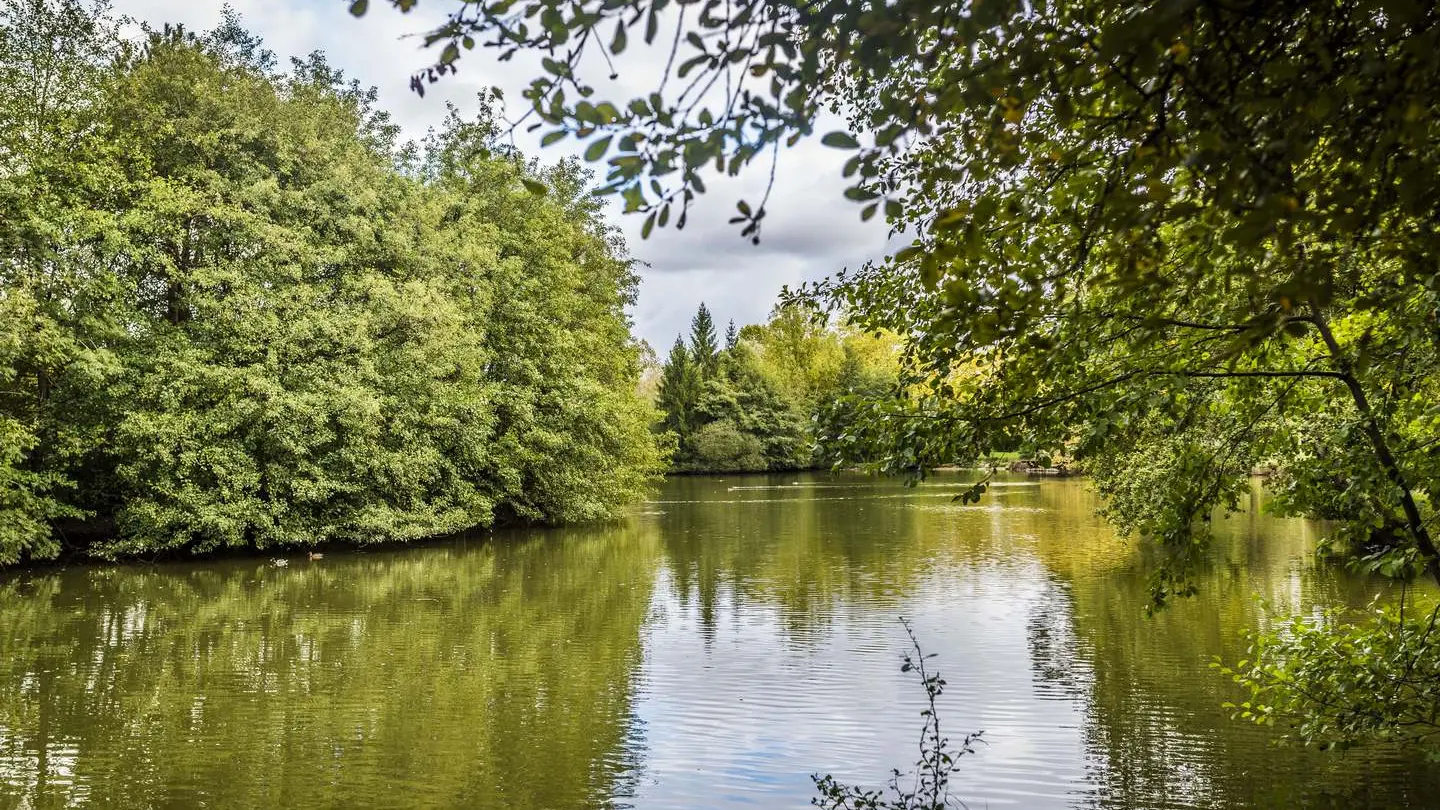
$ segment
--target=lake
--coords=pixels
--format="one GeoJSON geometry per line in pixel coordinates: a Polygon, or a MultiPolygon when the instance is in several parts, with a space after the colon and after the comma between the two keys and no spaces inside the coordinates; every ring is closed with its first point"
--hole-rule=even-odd
{"type": "Polygon", "coordinates": [[[916,488],[856,476],[790,475],[672,478],[624,524],[574,529],[497,532],[408,548],[232,559],[29,571],[0,578],[0,808],[797,808],[809,806],[814,772],[877,786],[916,758],[924,691],[900,667],[906,617],[948,684],[939,708],[950,736],[985,731],[953,789],[972,808],[1440,807],[1440,766],[1383,749],[1336,754],[1273,746],[1266,731],[1232,721],[1220,705],[1236,688],[1208,666],[1213,656],[1244,657],[1243,630],[1266,620],[1259,598],[1286,613],[1368,601],[1380,587],[1317,562],[1315,524],[1267,517],[1255,507],[1219,522],[1214,553],[1200,575],[1201,596],[1146,618],[1147,561],[1094,515],[1098,504],[1082,480],[1002,479],[978,506],[953,503],[964,477],[938,477],[916,488]]]}

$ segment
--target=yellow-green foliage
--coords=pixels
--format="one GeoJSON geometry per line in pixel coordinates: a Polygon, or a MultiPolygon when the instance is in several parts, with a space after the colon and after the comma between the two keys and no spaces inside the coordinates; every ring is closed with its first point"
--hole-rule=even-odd
{"type": "Polygon", "coordinates": [[[899,341],[889,332],[869,333],[855,329],[844,322],[820,318],[802,307],[782,305],[775,307],[767,324],[747,326],[741,333],[742,340],[754,348],[758,369],[791,400],[812,412],[838,390],[856,385],[894,380],[900,355],[899,341]]]}
{"type": "Polygon", "coordinates": [[[702,304],[696,315],[689,343],[678,338],[662,370],[655,400],[664,417],[660,427],[675,438],[677,448],[671,468],[680,471],[757,471],[791,469],[826,463],[826,457],[815,451],[815,426],[829,423],[836,400],[865,390],[872,393],[896,383],[899,369],[899,343],[888,333],[866,334],[793,306],[777,306],[766,324],[747,326],[736,332],[732,323],[723,348],[715,347],[714,329],[708,309],[702,304]]]}

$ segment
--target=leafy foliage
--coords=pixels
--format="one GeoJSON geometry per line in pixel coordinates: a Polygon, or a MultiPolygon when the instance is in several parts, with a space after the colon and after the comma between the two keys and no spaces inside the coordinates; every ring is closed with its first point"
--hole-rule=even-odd
{"type": "Polygon", "coordinates": [[[218,30],[198,36],[178,28],[148,32],[136,43],[117,37],[113,20],[75,0],[7,3],[0,57],[8,131],[0,174],[0,308],[8,328],[0,342],[0,511],[0,563],[56,557],[66,536],[98,556],[413,539],[505,519],[553,522],[605,518],[638,495],[661,460],[649,428],[653,413],[634,393],[639,361],[625,314],[637,283],[623,245],[603,222],[578,163],[543,170],[500,145],[489,113],[469,122],[455,115],[422,145],[402,145],[374,97],[314,54],[284,71],[232,14],[218,30]]]}
{"type": "Polygon", "coordinates": [[[902,672],[913,672],[926,693],[927,703],[921,714],[924,720],[919,746],[920,754],[908,784],[901,785],[906,776],[897,769],[893,773],[887,791],[871,790],[838,782],[833,776],[812,776],[820,796],[812,799],[812,805],[831,810],[943,810],[955,803],[949,792],[950,778],[959,768],[959,757],[974,752],[974,745],[981,740],[982,732],[969,733],[955,746],[942,732],[937,702],[946,684],[939,674],[928,669],[925,661],[934,657],[923,652],[910,624],[901,618],[912,648],[903,657],[902,672]]]}
{"type": "Polygon", "coordinates": [[[1439,605],[1426,616],[1406,618],[1399,608],[1375,608],[1369,622],[1354,622],[1335,610],[1309,620],[1297,617],[1279,631],[1252,634],[1250,656],[1231,667],[1217,662],[1215,667],[1249,690],[1249,700],[1229,705],[1239,718],[1264,725],[1284,724],[1288,736],[1308,744],[1342,749],[1378,740],[1431,747],[1433,756],[1440,757],[1435,741],[1440,738],[1440,719],[1435,712],[1440,703],[1440,647],[1435,641],[1439,605]]]}
{"type": "Polygon", "coordinates": [[[707,378],[713,378],[718,371],[719,353],[713,319],[707,307],[702,301],[692,321],[689,347],[691,355],[701,375],[707,378]]]}
{"type": "MultiPolygon", "coordinates": [[[[1205,201],[1246,212],[1223,229],[1222,240],[1252,246],[1293,220],[1323,221],[1343,232],[1386,217],[1399,196],[1417,214],[1431,203],[1419,175],[1386,172],[1395,181],[1359,192],[1339,179],[1316,182],[1286,166],[1340,167],[1340,174],[1360,172],[1398,147],[1397,162],[1416,161],[1434,111],[1428,93],[1440,64],[1433,50],[1437,11],[1423,4],[1349,0],[1336,4],[1252,2],[1028,3],[1015,0],[969,4],[906,0],[878,8],[842,2],[810,4],[542,0],[534,3],[462,2],[426,39],[440,57],[412,81],[417,91],[451,71],[466,50],[490,46],[505,60],[524,50],[547,55],[525,95],[551,143],[569,136],[588,142],[587,158],[608,161],[610,188],[652,224],[666,225],[672,204],[685,209],[705,188],[702,172],[731,173],[810,133],[827,105],[848,113],[864,137],[832,131],[821,142],[856,154],[846,173],[858,180],[846,196],[892,218],[938,225],[931,272],[944,270],[943,241],[967,250],[1000,250],[1012,240],[980,239],[1020,213],[1009,206],[1028,172],[1042,171],[1051,191],[1078,204],[1059,207],[1035,227],[1069,226],[1094,234],[1154,230],[1205,201]],[[667,61],[652,94],[602,100],[585,67],[614,63],[633,41],[662,49],[667,61]]],[[[739,205],[747,236],[758,229],[765,207],[739,205]]],[[[1034,219],[1048,207],[1028,198],[1023,213],[1034,219]]],[[[1034,249],[1067,253],[1072,240],[1034,249]]],[[[403,12],[413,0],[391,0],[403,12]]]]}
{"type": "Polygon", "coordinates": [[[696,465],[704,470],[717,472],[765,470],[769,468],[769,462],[764,454],[761,441],[754,433],[743,432],[735,422],[729,419],[721,419],[705,425],[696,431],[690,442],[696,465]]]}
{"type": "Polygon", "coordinates": [[[711,312],[702,303],[693,321],[689,345],[678,337],[662,370],[656,404],[663,414],[661,429],[674,434],[678,448],[671,467],[679,472],[788,470],[820,465],[828,459],[814,452],[814,427],[830,400],[868,386],[872,390],[894,385],[897,375],[895,343],[885,336],[862,335],[818,321],[791,307],[777,307],[767,324],[728,329],[724,349],[716,346],[711,312]]]}
{"type": "Polygon", "coordinates": [[[692,360],[692,355],[682,339],[678,337],[664,365],[657,394],[657,404],[663,415],[662,428],[682,437],[690,435],[697,427],[698,416],[695,412],[698,403],[701,381],[700,371],[692,360]]]}

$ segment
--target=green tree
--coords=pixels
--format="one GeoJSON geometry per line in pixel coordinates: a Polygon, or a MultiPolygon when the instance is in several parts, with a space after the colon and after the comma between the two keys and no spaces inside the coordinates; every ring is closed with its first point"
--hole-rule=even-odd
{"type": "Polygon", "coordinates": [[[801,404],[786,397],[766,373],[750,347],[742,343],[727,353],[723,375],[705,384],[698,410],[706,419],[730,424],[757,443],[763,463],[752,470],[790,470],[813,466],[810,449],[814,439],[807,427],[806,412],[801,404]]]}
{"type": "Polygon", "coordinates": [[[122,391],[113,415],[120,537],[101,546],[105,553],[414,538],[490,522],[502,498],[476,485],[488,454],[477,449],[493,423],[490,382],[477,374],[487,359],[483,344],[468,338],[463,304],[449,296],[442,266],[420,260],[426,242],[396,229],[404,211],[424,207],[421,189],[393,172],[388,132],[364,95],[351,94],[322,60],[313,57],[281,81],[267,74],[265,62],[169,28],[118,68],[109,105],[108,139],[119,145],[115,208],[125,212],[114,239],[131,258],[140,328],[133,331],[122,391]]]}
{"type": "Polygon", "coordinates": [[[702,301],[692,319],[689,346],[692,359],[705,379],[713,378],[718,370],[719,351],[713,319],[706,305],[702,301]]]}
{"type": "Polygon", "coordinates": [[[752,340],[744,339],[731,323],[725,349],[716,348],[712,317],[703,303],[694,317],[689,347],[678,337],[662,372],[656,404],[664,416],[660,427],[677,435],[678,451],[672,459],[671,470],[689,472],[718,472],[788,470],[814,466],[815,460],[811,451],[814,437],[806,425],[811,405],[787,392],[784,383],[762,359],[762,349],[752,340]]]}
{"type": "Polygon", "coordinates": [[[675,434],[682,452],[688,449],[690,436],[697,427],[695,411],[701,383],[699,372],[683,339],[678,335],[663,367],[657,395],[657,405],[663,415],[663,426],[675,434]]]}
{"type": "Polygon", "coordinates": [[[775,381],[787,398],[797,403],[807,412],[814,412],[823,398],[829,394],[842,365],[844,353],[838,332],[831,330],[829,321],[809,307],[782,304],[773,309],[767,322],[750,333],[750,341],[756,350],[756,359],[765,369],[766,376],[775,381]]]}
{"type": "Polygon", "coordinates": [[[104,5],[70,1],[9,0],[0,6],[0,158],[0,325],[0,477],[0,565],[26,556],[54,557],[61,547],[51,530],[53,521],[85,515],[77,502],[75,469],[95,448],[102,435],[93,418],[96,399],[114,378],[116,358],[110,343],[125,327],[109,304],[121,292],[116,278],[99,267],[105,233],[103,221],[76,203],[85,188],[104,180],[107,145],[95,135],[100,79],[119,45],[115,22],[104,15],[104,5]]]}
{"type": "Polygon", "coordinates": [[[708,423],[697,430],[692,439],[692,452],[693,462],[697,467],[706,471],[725,472],[765,470],[770,466],[760,440],[751,433],[745,432],[734,422],[728,419],[721,419],[708,423]]]}
{"type": "Polygon", "coordinates": [[[807,306],[783,303],[773,309],[766,324],[748,327],[746,341],[753,351],[754,361],[795,406],[807,414],[818,414],[843,395],[866,391],[883,394],[898,378],[899,348],[892,335],[883,332],[872,334],[858,331],[841,318],[834,318],[807,306]]]}
{"type": "Polygon", "coordinates": [[[8,327],[0,339],[0,562],[55,557],[65,536],[85,552],[102,555],[412,539],[505,520],[560,522],[608,517],[639,496],[661,461],[650,427],[656,414],[637,395],[639,360],[626,315],[637,282],[623,243],[601,218],[587,172],[574,160],[544,170],[501,144],[492,116],[451,120],[423,145],[401,146],[373,91],[348,81],[319,54],[293,61],[287,73],[231,13],[217,30],[200,36],[172,26],[124,41],[102,9],[60,0],[9,3],[0,35],[0,112],[10,124],[0,150],[0,310],[8,327]]]}
{"type": "Polygon", "coordinates": [[[691,342],[714,351],[713,373],[706,374],[694,351],[679,338],[667,364],[658,407],[667,415],[661,427],[676,434],[681,449],[672,460],[672,470],[690,472],[788,470],[816,467],[823,459],[815,453],[815,425],[845,411],[832,406],[832,400],[846,393],[873,392],[893,383],[899,376],[893,342],[887,336],[864,335],[801,312],[798,307],[778,306],[768,323],[737,330],[731,321],[724,350],[714,350],[709,311],[702,306],[691,342]],[[705,449],[696,443],[705,431],[705,449]]]}

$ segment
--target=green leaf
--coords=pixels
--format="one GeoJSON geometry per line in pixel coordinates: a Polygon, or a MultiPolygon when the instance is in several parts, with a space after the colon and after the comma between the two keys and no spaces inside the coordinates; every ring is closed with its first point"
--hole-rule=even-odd
{"type": "Polygon", "coordinates": [[[895,262],[900,263],[904,263],[912,260],[924,255],[924,249],[919,246],[909,246],[897,252],[893,257],[895,262]]]}
{"type": "Polygon", "coordinates": [[[543,196],[548,194],[548,188],[541,182],[528,178],[521,178],[522,185],[532,194],[539,196],[543,196]]]}
{"type": "Polygon", "coordinates": [[[603,158],[609,148],[613,136],[605,136],[590,143],[584,153],[584,158],[590,162],[595,162],[603,158]]]}
{"type": "Polygon", "coordinates": [[[861,146],[858,141],[848,133],[841,131],[835,131],[829,133],[822,137],[821,142],[823,145],[834,148],[847,149],[857,149],[861,146]]]}

